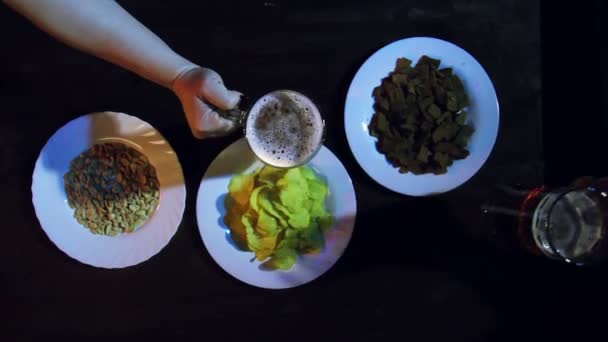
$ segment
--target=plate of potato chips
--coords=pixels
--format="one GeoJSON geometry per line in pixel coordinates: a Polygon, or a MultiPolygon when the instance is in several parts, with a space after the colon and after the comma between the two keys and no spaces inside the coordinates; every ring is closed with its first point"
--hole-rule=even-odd
{"type": "Polygon", "coordinates": [[[326,272],[337,262],[350,241],[356,216],[356,201],[354,189],[347,172],[335,155],[324,146],[307,165],[291,168],[276,168],[265,164],[256,158],[245,138],[235,142],[219,154],[206,171],[199,188],[196,209],[199,230],[203,241],[212,258],[230,275],[250,285],[272,289],[291,288],[310,282],[326,272]]]}

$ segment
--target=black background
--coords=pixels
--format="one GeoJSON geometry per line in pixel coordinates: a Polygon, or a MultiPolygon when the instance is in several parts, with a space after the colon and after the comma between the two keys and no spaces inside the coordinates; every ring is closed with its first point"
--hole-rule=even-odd
{"type": "Polygon", "coordinates": [[[121,1],[125,8],[185,57],[219,72],[228,85],[254,98],[274,89],[293,88],[310,96],[321,108],[328,127],[327,145],[344,162],[356,186],[359,211],[354,236],[343,258],[331,271],[308,285],[288,290],[274,291],[252,288],[230,277],[215,264],[204,248],[195,224],[195,194],[206,167],[237,136],[205,141],[192,139],[176,98],[168,91],[123,70],[59,44],[7,8],[0,5],[0,175],[1,183],[0,288],[0,333],[20,337],[145,335],[214,340],[407,340],[510,340],[533,336],[543,340],[593,335],[605,338],[603,310],[608,303],[606,267],[582,268],[570,267],[498,247],[493,230],[480,219],[479,208],[493,183],[566,184],[579,175],[605,175],[606,85],[606,3],[602,0],[567,3],[510,0],[500,1],[431,0],[339,1],[318,5],[311,1],[153,1],[121,1]],[[498,141],[488,162],[472,180],[450,193],[427,198],[411,198],[386,191],[363,172],[349,151],[343,128],[343,105],[348,85],[361,63],[375,50],[395,40],[415,36],[433,36],[453,42],[471,53],[484,66],[494,83],[502,110],[498,141]],[[103,270],[80,264],[57,250],[40,228],[31,203],[31,176],[37,155],[48,138],[67,121],[85,113],[105,110],[120,111],[137,115],[159,129],[176,149],[184,170],[188,193],[186,213],[177,234],[162,252],[141,265],[121,270],[103,270]]]}

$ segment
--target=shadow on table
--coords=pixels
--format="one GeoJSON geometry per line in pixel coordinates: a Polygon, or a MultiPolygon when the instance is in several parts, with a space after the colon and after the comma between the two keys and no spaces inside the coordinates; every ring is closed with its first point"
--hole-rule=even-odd
{"type": "Polygon", "coordinates": [[[449,216],[447,210],[440,201],[434,198],[414,198],[371,210],[362,209],[358,212],[356,226],[353,237],[345,255],[341,261],[342,265],[340,272],[358,271],[367,268],[390,264],[397,265],[411,265],[437,267],[464,267],[465,263],[473,266],[478,259],[475,251],[480,248],[465,235],[463,225],[449,216]]]}
{"type": "MultiPolygon", "coordinates": [[[[428,301],[441,295],[463,296],[462,302],[449,303],[448,308],[468,308],[463,314],[486,312],[494,318],[486,324],[499,324],[498,330],[490,329],[490,333],[509,331],[505,322],[521,322],[522,327],[530,325],[535,313],[521,310],[528,304],[541,305],[553,305],[554,295],[559,296],[561,285],[553,282],[565,272],[573,273],[578,271],[547,260],[530,256],[520,256],[495,248],[492,241],[473,239],[468,235],[464,222],[453,215],[442,198],[410,198],[373,210],[362,209],[358,214],[353,238],[344,255],[326,277],[332,282],[341,282],[343,286],[362,286],[362,284],[349,284],[353,281],[365,281],[372,293],[390,285],[377,285],[378,282],[395,282],[403,291],[392,299],[405,306],[422,307],[429,311],[442,310],[443,305],[429,306],[428,301]],[[367,279],[371,275],[375,278],[373,282],[367,279]],[[470,307],[480,304],[476,309],[470,307]],[[358,275],[367,274],[366,278],[358,275]]],[[[382,304],[392,308],[398,304],[382,304]]]]}

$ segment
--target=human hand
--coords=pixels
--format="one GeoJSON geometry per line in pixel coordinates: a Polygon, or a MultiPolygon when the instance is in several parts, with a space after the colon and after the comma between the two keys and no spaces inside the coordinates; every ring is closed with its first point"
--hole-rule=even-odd
{"type": "Polygon", "coordinates": [[[225,135],[233,131],[236,127],[235,122],[221,117],[210,105],[210,104],[224,110],[232,109],[240,102],[241,93],[233,90],[227,90],[220,75],[212,70],[196,66],[183,72],[176,78],[171,87],[181,103],[188,123],[194,136],[199,139],[214,137],[225,135]]]}

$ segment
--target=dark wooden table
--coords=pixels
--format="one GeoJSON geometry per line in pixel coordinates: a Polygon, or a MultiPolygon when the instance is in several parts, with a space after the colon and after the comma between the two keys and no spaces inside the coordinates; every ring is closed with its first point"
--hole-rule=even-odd
{"type": "Polygon", "coordinates": [[[344,162],[356,186],[359,210],[353,240],[340,262],[323,277],[303,287],[279,291],[262,290],[239,283],[216,265],[203,246],[195,221],[195,194],[206,167],[236,136],[206,141],[192,139],[176,98],[168,91],[106,63],[60,45],[5,7],[0,6],[0,176],[2,180],[0,254],[0,333],[19,337],[62,336],[72,337],[129,335],[170,336],[178,340],[192,336],[204,341],[327,340],[395,341],[400,340],[512,340],[527,337],[548,338],[600,334],[603,323],[602,309],[608,304],[606,267],[574,268],[498,247],[493,230],[480,219],[479,207],[495,183],[563,184],[580,174],[607,175],[604,162],[606,119],[606,46],[602,16],[607,14],[605,2],[598,0],[576,8],[548,1],[545,7],[537,1],[415,1],[341,1],[321,6],[313,2],[271,1],[120,1],[135,16],[186,57],[218,71],[230,86],[255,97],[278,88],[294,88],[306,93],[320,105],[328,126],[327,146],[344,162]],[[348,85],[359,66],[371,53],[390,42],[410,36],[432,36],[451,41],[475,55],[493,80],[501,105],[501,126],[496,146],[488,162],[472,180],[450,193],[427,198],[402,197],[380,187],[363,172],[349,151],[343,127],[343,104],[348,85]],[[113,110],[134,114],[151,123],[167,137],[179,155],[186,178],[188,194],[186,212],[177,234],[162,252],[141,265],[121,270],[96,269],[76,262],[58,250],[44,234],[34,214],[30,189],[34,162],[47,139],[64,123],[87,112],[113,110]]]}

